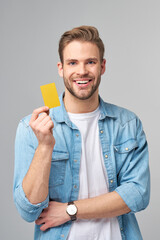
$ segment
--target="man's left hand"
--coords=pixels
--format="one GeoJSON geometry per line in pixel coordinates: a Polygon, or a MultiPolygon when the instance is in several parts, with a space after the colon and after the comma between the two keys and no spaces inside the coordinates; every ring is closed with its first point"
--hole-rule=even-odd
{"type": "Polygon", "coordinates": [[[50,200],[49,205],[46,209],[45,208],[39,217],[35,222],[38,225],[43,225],[39,228],[43,231],[44,231],[52,227],[55,227],[65,223],[66,222],[70,220],[70,218],[68,214],[66,213],[67,203],[55,202],[56,201],[51,201],[50,200]]]}

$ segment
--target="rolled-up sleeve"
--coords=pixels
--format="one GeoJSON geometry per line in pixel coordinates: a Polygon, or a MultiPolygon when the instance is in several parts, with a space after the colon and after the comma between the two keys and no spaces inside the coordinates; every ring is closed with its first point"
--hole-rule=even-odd
{"type": "Polygon", "coordinates": [[[128,152],[128,157],[129,161],[126,160],[126,166],[125,163],[121,170],[118,177],[118,186],[115,190],[122,198],[127,205],[130,209],[131,213],[140,211],[146,208],[149,203],[150,195],[150,182],[149,161],[148,146],[141,122],[137,117],[135,123],[134,127],[136,128],[136,137],[137,145],[134,150],[129,153],[128,152]]]}
{"type": "Polygon", "coordinates": [[[14,177],[14,182],[13,191],[14,201],[17,209],[19,213],[23,219],[29,222],[35,221],[38,217],[42,211],[42,210],[48,206],[49,201],[49,197],[47,197],[45,201],[41,202],[42,203],[34,204],[30,203],[28,199],[27,199],[23,190],[22,183],[23,179],[26,174],[28,170],[34,155],[35,151],[35,147],[33,143],[33,133],[32,133],[29,125],[22,120],[19,124],[17,129],[15,143],[15,156],[14,177]]]}

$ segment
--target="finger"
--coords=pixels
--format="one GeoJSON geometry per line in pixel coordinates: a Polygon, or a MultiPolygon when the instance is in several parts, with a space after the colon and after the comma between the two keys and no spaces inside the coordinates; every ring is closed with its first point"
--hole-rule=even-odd
{"type": "Polygon", "coordinates": [[[46,216],[46,215],[48,211],[48,207],[44,209],[43,209],[41,213],[36,221],[39,219],[40,219],[46,216]]]}
{"type": "MultiPolygon", "coordinates": [[[[35,124],[35,121],[34,123],[36,127],[37,131],[43,131],[41,132],[45,131],[47,134],[48,131],[52,131],[52,130],[54,126],[52,119],[48,116],[46,117],[42,120],[42,121],[35,124]]],[[[38,120],[37,118],[36,122],[38,120]]]]}
{"type": "Polygon", "coordinates": [[[50,130],[54,128],[54,125],[52,120],[50,118],[50,120],[46,122],[44,126],[45,128],[50,130]]]}
{"type": "Polygon", "coordinates": [[[49,121],[53,121],[52,120],[50,116],[46,116],[45,119],[44,117],[40,123],[40,125],[45,126],[49,121]]]}
{"type": "Polygon", "coordinates": [[[47,211],[43,211],[40,215],[38,219],[41,219],[45,217],[47,213],[47,211]]]}
{"type": "Polygon", "coordinates": [[[31,122],[36,120],[38,118],[39,114],[43,112],[47,112],[48,115],[49,111],[49,108],[47,106],[43,106],[43,107],[38,108],[33,111],[31,118],[30,122],[31,120],[31,122]]]}
{"type": "Polygon", "coordinates": [[[44,223],[40,228],[41,231],[46,231],[49,227],[50,229],[50,224],[48,223],[44,223]]]}
{"type": "Polygon", "coordinates": [[[43,114],[42,112],[34,122],[35,126],[36,125],[42,124],[40,123],[48,116],[46,112],[43,112],[43,114]]]}
{"type": "Polygon", "coordinates": [[[45,220],[44,222],[44,218],[39,218],[35,221],[36,225],[39,225],[44,224],[45,220]]]}

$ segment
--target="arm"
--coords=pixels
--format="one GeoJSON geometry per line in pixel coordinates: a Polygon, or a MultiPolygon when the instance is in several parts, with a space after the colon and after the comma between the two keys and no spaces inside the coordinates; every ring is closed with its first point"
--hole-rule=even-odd
{"type": "Polygon", "coordinates": [[[25,195],[29,201],[33,204],[37,204],[44,201],[47,198],[48,194],[48,190],[49,176],[51,163],[52,149],[48,149],[47,147],[39,146],[37,148],[29,169],[23,180],[22,185],[25,195]]]}
{"type": "Polygon", "coordinates": [[[21,120],[18,126],[16,135],[15,146],[15,157],[14,180],[14,187],[13,191],[15,204],[20,214],[25,220],[30,222],[35,220],[39,216],[43,209],[47,207],[49,202],[48,191],[48,183],[50,168],[51,155],[53,148],[55,142],[52,133],[53,123],[47,113],[48,108],[43,107],[34,111],[31,118],[30,122],[28,124],[28,118],[21,120]],[[34,134],[31,130],[31,125],[34,130],[34,134]],[[38,114],[43,112],[40,116],[38,114]]]}
{"type": "Polygon", "coordinates": [[[113,192],[101,195],[100,196],[88,199],[81,200],[75,201],[75,205],[77,206],[78,210],[77,217],[80,219],[84,219],[103,218],[110,218],[122,215],[130,212],[130,210],[121,197],[115,191],[113,192]]]}
{"type": "MultiPolygon", "coordinates": [[[[75,201],[74,202],[78,209],[77,216],[78,219],[86,219],[105,218],[110,218],[118,216],[130,212],[130,210],[128,207],[119,195],[118,193],[114,192],[110,193],[109,193],[101,195],[97,197],[75,201]]],[[[39,228],[43,231],[44,231],[51,227],[55,227],[64,223],[70,220],[70,216],[66,213],[67,203],[63,203],[55,202],[54,201],[49,203],[49,207],[45,209],[44,210],[41,214],[38,220],[36,220],[36,224],[39,225],[44,224],[39,228]]]]}
{"type": "MultiPolygon", "coordinates": [[[[150,197],[150,178],[149,163],[149,159],[148,146],[145,134],[143,130],[142,124],[140,120],[137,117],[132,121],[136,123],[135,124],[136,134],[135,138],[137,143],[137,146],[127,154],[127,157],[124,164],[119,173],[118,180],[118,186],[115,190],[121,197],[125,202],[129,208],[130,208],[132,213],[135,213],[145,209],[148,206],[150,197]]],[[[123,155],[122,153],[121,156],[123,155]]]]}
{"type": "MultiPolygon", "coordinates": [[[[146,140],[145,135],[142,128],[141,122],[137,118],[137,131],[136,138],[138,145],[135,149],[128,154],[128,158],[126,162],[120,172],[118,179],[119,184],[115,191],[93,198],[75,201],[75,205],[76,205],[78,209],[77,218],[81,219],[104,218],[109,218],[122,215],[131,212],[133,213],[141,210],[146,208],[149,202],[150,183],[150,179],[148,159],[148,148],[146,140]]],[[[66,212],[67,203],[50,202],[49,207],[41,214],[39,219],[35,222],[38,224],[46,223],[41,226],[41,230],[46,230],[47,228],[57,226],[65,222],[70,220],[66,212]]]]}
{"type": "Polygon", "coordinates": [[[23,180],[23,182],[22,186],[26,196],[31,203],[34,204],[40,203],[46,199],[48,194],[48,187],[50,170],[52,153],[55,142],[54,138],[52,133],[53,123],[51,119],[46,112],[44,112],[47,108],[41,107],[43,108],[36,109],[33,113],[30,121],[30,125],[38,140],[38,146],[35,153],[34,157],[32,161],[29,169],[23,180]],[[38,115],[42,112],[43,112],[40,116],[38,115]]]}

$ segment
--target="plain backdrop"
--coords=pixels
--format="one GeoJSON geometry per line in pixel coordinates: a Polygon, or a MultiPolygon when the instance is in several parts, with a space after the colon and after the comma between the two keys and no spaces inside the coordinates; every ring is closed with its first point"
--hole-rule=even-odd
{"type": "Polygon", "coordinates": [[[1,155],[0,176],[1,193],[0,202],[0,240],[28,240],[33,239],[34,223],[27,223],[21,219],[14,205],[12,193],[14,162],[14,142],[16,130],[19,120],[25,116],[31,113],[34,109],[43,105],[43,101],[40,90],[40,85],[55,82],[59,94],[64,90],[63,81],[58,75],[57,69],[58,53],[58,42],[60,37],[64,32],[76,26],[85,25],[92,25],[98,28],[100,35],[104,42],[106,49],[105,57],[107,60],[107,67],[106,72],[103,76],[100,88],[100,93],[104,100],[129,109],[136,113],[142,121],[147,136],[150,152],[151,186],[151,199],[149,207],[144,211],[137,214],[138,221],[145,240],[159,239],[160,231],[159,221],[160,209],[160,194],[159,190],[160,178],[160,159],[159,155],[160,147],[160,94],[160,69],[159,65],[160,59],[160,0],[78,0],[80,1],[66,0],[56,1],[52,0],[0,0],[0,110],[0,157],[1,155]]]}

